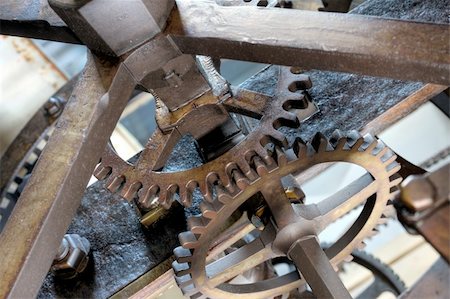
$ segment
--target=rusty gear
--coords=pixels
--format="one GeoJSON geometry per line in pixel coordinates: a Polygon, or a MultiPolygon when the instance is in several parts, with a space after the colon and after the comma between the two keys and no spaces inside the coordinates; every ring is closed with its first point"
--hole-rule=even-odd
{"type": "Polygon", "coordinates": [[[161,102],[157,100],[157,119],[158,127],[135,164],[127,163],[117,155],[111,145],[108,146],[94,174],[98,179],[108,179],[105,184],[110,191],[114,192],[120,189],[124,198],[131,200],[137,195],[137,203],[143,209],[149,209],[158,200],[161,205],[168,208],[178,193],[182,205],[188,206],[191,204],[193,191],[198,187],[207,200],[212,200],[211,188],[215,184],[220,184],[232,193],[236,191],[233,181],[238,177],[247,178],[254,181],[258,175],[249,165],[254,155],[260,156],[265,162],[270,164],[271,159],[264,146],[269,143],[274,143],[281,147],[287,147],[287,141],[284,135],[276,129],[282,126],[299,127],[298,115],[302,112],[296,114],[289,111],[291,109],[306,109],[308,104],[307,96],[303,90],[311,87],[311,82],[308,76],[299,73],[294,69],[281,67],[279,76],[277,92],[274,97],[239,89],[227,97],[216,97],[211,93],[207,93],[178,110],[171,112],[161,102]],[[224,117],[229,118],[228,112],[240,114],[261,120],[258,128],[247,135],[244,139],[229,150],[213,160],[193,169],[169,173],[160,171],[177,142],[183,135],[189,134],[200,137],[208,132],[199,133],[194,131],[218,118],[224,117]]]}
{"type": "Polygon", "coordinates": [[[296,271],[282,276],[242,285],[229,283],[230,279],[274,258],[286,256],[286,252],[295,241],[305,236],[316,235],[360,204],[364,204],[362,211],[353,224],[337,241],[324,251],[335,268],[343,261],[349,261],[353,250],[364,246],[363,240],[375,234],[377,225],[387,222],[386,214],[390,209],[390,202],[402,178],[397,173],[401,167],[396,161],[396,155],[380,141],[369,135],[362,137],[354,131],[344,137],[337,130],[328,141],[321,133],[316,135],[312,141],[306,144],[300,140],[296,141],[292,150],[285,151],[277,147],[272,155],[272,163],[267,164],[258,156],[254,157],[250,165],[257,178],[243,180],[239,177],[234,178],[234,184],[239,187],[231,193],[221,186],[217,188],[217,199],[201,204],[202,215],[188,219],[189,231],[179,235],[181,246],[174,250],[176,260],[173,265],[180,286],[185,294],[193,297],[228,298],[265,298],[278,296],[304,285],[304,281],[296,271]],[[304,171],[316,165],[331,162],[346,162],[362,166],[368,173],[347,187],[317,204],[299,205],[292,206],[297,219],[290,219],[283,209],[286,205],[279,205],[279,199],[286,199],[280,180],[284,176],[304,171]],[[245,210],[246,204],[260,192],[263,196],[273,216],[262,225],[248,219],[253,219],[254,209],[245,210]],[[249,240],[238,249],[229,250],[232,245],[243,239],[249,240]],[[237,231],[245,232],[240,235],[237,231]]]}

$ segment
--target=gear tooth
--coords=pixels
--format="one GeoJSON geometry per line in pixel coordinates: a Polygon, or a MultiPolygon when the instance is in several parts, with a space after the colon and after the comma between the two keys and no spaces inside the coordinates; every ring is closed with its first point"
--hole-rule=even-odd
{"type": "Polygon", "coordinates": [[[350,255],[346,257],[345,256],[344,261],[348,263],[353,262],[351,261],[355,258],[351,255],[350,255]]]}
{"type": "Polygon", "coordinates": [[[228,176],[227,171],[224,169],[222,169],[219,174],[219,179],[221,183],[219,185],[227,187],[231,189],[234,187],[232,183],[232,179],[228,176]]]}
{"type": "Polygon", "coordinates": [[[361,136],[358,131],[354,130],[350,130],[352,131],[347,132],[346,137],[347,139],[347,143],[350,148],[353,147],[353,146],[360,137],[361,139],[361,136]]]}
{"type": "Polygon", "coordinates": [[[171,203],[171,199],[169,197],[168,190],[165,188],[161,188],[159,194],[158,198],[158,202],[165,208],[166,208],[168,204],[168,207],[170,207],[171,203]],[[170,201],[170,205],[169,203],[170,201]]]}
{"type": "Polygon", "coordinates": [[[181,289],[193,284],[192,278],[190,274],[186,274],[188,275],[179,276],[175,276],[175,280],[177,284],[181,289]]]}
{"type": "Polygon", "coordinates": [[[179,263],[178,261],[174,261],[172,264],[172,267],[174,271],[176,276],[179,277],[190,274],[190,268],[188,263],[179,263]]]}
{"type": "Polygon", "coordinates": [[[391,188],[396,187],[398,187],[402,181],[404,179],[397,173],[396,173],[389,178],[390,180],[390,186],[391,188]]]}
{"type": "Polygon", "coordinates": [[[360,149],[363,149],[363,144],[364,146],[365,141],[363,137],[359,137],[350,147],[352,151],[360,151],[360,149]]]}
{"type": "Polygon", "coordinates": [[[185,231],[187,232],[183,232],[178,235],[179,240],[182,247],[188,249],[194,249],[198,248],[199,244],[197,239],[195,235],[190,231],[185,231]]]}
{"type": "Polygon", "coordinates": [[[192,284],[188,284],[185,286],[184,287],[180,287],[182,292],[184,296],[191,298],[193,298],[192,296],[196,295],[198,291],[195,287],[193,283],[192,284]]]}
{"type": "Polygon", "coordinates": [[[209,191],[210,193],[209,187],[206,181],[203,180],[198,182],[198,189],[199,187],[201,194],[202,192],[203,197],[205,197],[205,193],[206,195],[209,191]]]}
{"type": "Polygon", "coordinates": [[[369,239],[373,237],[379,233],[379,231],[374,228],[374,229],[367,234],[366,239],[369,239]]]}
{"type": "Polygon", "coordinates": [[[199,206],[203,216],[207,218],[212,219],[216,217],[217,216],[217,212],[220,210],[223,205],[218,201],[209,202],[205,202],[203,201],[199,206]]]}
{"type": "Polygon", "coordinates": [[[388,219],[396,219],[397,212],[396,211],[395,207],[392,205],[387,205],[384,211],[383,212],[382,217],[388,219]]]}
{"type": "Polygon", "coordinates": [[[285,135],[281,132],[275,129],[273,129],[270,133],[270,139],[272,142],[283,146],[286,147],[288,146],[288,142],[285,135]]]}
{"type": "Polygon", "coordinates": [[[298,158],[302,158],[306,156],[307,154],[307,149],[306,144],[302,139],[297,137],[294,142],[293,147],[294,152],[295,154],[298,158]]]}
{"type": "Polygon", "coordinates": [[[313,147],[316,152],[324,152],[331,149],[331,145],[329,143],[327,139],[322,133],[318,132],[319,133],[316,133],[311,142],[312,147],[313,147]]]}
{"type": "Polygon", "coordinates": [[[243,174],[250,180],[253,181],[259,177],[251,167],[248,162],[249,161],[251,161],[252,157],[253,156],[257,154],[253,154],[248,160],[248,161],[245,158],[242,157],[238,162],[238,169],[240,169],[243,174]]]}
{"type": "Polygon", "coordinates": [[[370,134],[367,134],[363,136],[365,141],[363,145],[363,149],[368,152],[371,153],[372,153],[377,146],[378,145],[378,141],[377,138],[376,138],[370,134]]]}
{"type": "MultiPolygon", "coordinates": [[[[298,128],[300,124],[299,120],[296,114],[285,110],[284,108],[283,110],[279,115],[278,113],[278,118],[281,119],[282,126],[285,126],[293,128],[298,128]]],[[[278,126],[277,130],[279,128],[278,126]]]]}
{"type": "Polygon", "coordinates": [[[362,242],[357,245],[357,249],[362,250],[367,246],[366,243],[362,242]]]}
{"type": "Polygon", "coordinates": [[[145,208],[151,208],[152,204],[155,204],[155,200],[159,199],[158,198],[159,192],[160,189],[158,185],[152,185],[151,187],[147,189],[141,188],[138,193],[139,200],[137,201],[145,208]]]}
{"type": "Polygon", "coordinates": [[[365,149],[369,148],[367,147],[369,146],[376,141],[376,138],[371,134],[365,134],[363,137],[364,141],[363,148],[365,149]]]}
{"type": "Polygon", "coordinates": [[[230,194],[228,190],[221,186],[218,186],[217,191],[217,193],[218,199],[221,203],[226,204],[232,201],[232,195],[230,194]]]}
{"type": "Polygon", "coordinates": [[[188,187],[180,186],[180,187],[179,191],[180,201],[184,207],[190,207],[192,204],[192,192],[188,187]]]}
{"type": "Polygon", "coordinates": [[[199,215],[200,216],[192,216],[187,219],[187,221],[188,229],[192,231],[195,234],[200,235],[204,233],[205,233],[206,227],[209,221],[209,219],[208,219],[203,216],[199,215]]]}
{"type": "Polygon", "coordinates": [[[397,157],[397,156],[390,151],[389,154],[392,154],[388,156],[388,152],[384,157],[383,155],[382,160],[385,166],[389,166],[392,163],[396,161],[397,157]]]}
{"type": "Polygon", "coordinates": [[[260,156],[262,159],[266,159],[264,158],[269,157],[269,154],[265,148],[260,144],[258,144],[255,149],[255,151],[256,155],[260,156]]]}
{"type": "Polygon", "coordinates": [[[384,146],[384,143],[382,146],[380,142],[379,141],[378,147],[380,148],[378,152],[375,154],[377,158],[378,157],[381,161],[383,157],[383,156],[391,150],[388,147],[384,146]]]}
{"type": "Polygon", "coordinates": [[[187,263],[191,262],[192,258],[192,254],[190,250],[182,247],[183,246],[177,246],[173,251],[174,255],[176,259],[179,263],[187,263]]]}
{"type": "Polygon", "coordinates": [[[212,202],[214,200],[213,193],[212,185],[206,181],[204,187],[205,185],[203,192],[202,190],[202,194],[204,198],[207,202],[212,202]]]}
{"type": "Polygon", "coordinates": [[[337,130],[334,130],[330,138],[330,142],[335,149],[336,147],[336,146],[341,139],[345,138],[343,134],[340,130],[336,129],[337,130]]]}
{"type": "Polygon", "coordinates": [[[114,193],[119,190],[121,186],[125,183],[125,178],[122,176],[110,176],[110,178],[106,183],[106,187],[110,192],[114,193]]]}
{"type": "Polygon", "coordinates": [[[97,166],[93,174],[98,180],[102,180],[107,178],[111,173],[112,172],[112,168],[108,166],[104,166],[101,164],[97,166]]]}
{"type": "Polygon", "coordinates": [[[280,147],[276,146],[275,147],[275,153],[274,151],[276,163],[280,166],[284,166],[287,165],[288,161],[288,159],[285,153],[280,147]]]}
{"type": "Polygon", "coordinates": [[[386,146],[381,140],[377,139],[369,146],[368,150],[372,155],[377,156],[386,146]]]}
{"type": "Polygon", "coordinates": [[[394,162],[390,164],[386,167],[387,172],[389,176],[390,177],[394,175],[400,171],[401,167],[401,165],[396,162],[394,162]]]}
{"type": "Polygon", "coordinates": [[[255,166],[256,171],[258,174],[258,175],[262,177],[268,174],[269,172],[269,171],[266,165],[263,161],[259,156],[256,156],[253,158],[253,162],[255,166]]]}
{"type": "Polygon", "coordinates": [[[124,186],[121,192],[121,196],[127,200],[129,201],[133,200],[136,196],[138,191],[142,188],[142,184],[139,182],[135,182],[130,184],[127,182],[124,186]]]}
{"type": "Polygon", "coordinates": [[[390,219],[385,216],[387,215],[382,214],[381,218],[379,218],[377,223],[379,224],[377,225],[386,225],[388,222],[389,220],[390,219]]]}
{"type": "Polygon", "coordinates": [[[240,190],[243,190],[250,185],[250,182],[246,176],[238,169],[234,169],[232,172],[233,179],[240,190]]]}

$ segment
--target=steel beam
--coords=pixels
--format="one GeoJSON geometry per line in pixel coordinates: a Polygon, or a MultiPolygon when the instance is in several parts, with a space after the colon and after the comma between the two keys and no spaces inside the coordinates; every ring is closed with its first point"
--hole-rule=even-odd
{"type": "Polygon", "coordinates": [[[450,85],[450,60],[449,25],[434,24],[351,14],[342,14],[271,8],[245,7],[225,7],[217,5],[213,0],[177,0],[177,10],[173,13],[166,33],[170,34],[180,49],[186,53],[283,65],[298,66],[308,69],[316,69],[338,71],[406,80],[420,81],[445,85],[450,85]]]}
{"type": "Polygon", "coordinates": [[[25,0],[21,1],[11,0],[2,0],[0,3],[0,34],[58,41],[62,42],[78,44],[82,42],[76,36],[50,7],[47,0],[25,0]]]}
{"type": "MultiPolygon", "coordinates": [[[[119,67],[115,64],[100,61],[90,56],[88,63],[63,113],[49,142],[45,148],[33,173],[0,238],[0,298],[28,298],[35,297],[52,262],[59,244],[71,221],[94,168],[99,159],[103,149],[128,99],[124,94],[133,92],[124,88],[117,88],[106,93],[112,80],[121,82],[132,88],[134,79],[123,65],[119,67]],[[108,100],[114,97],[114,101],[108,100]]],[[[120,87],[121,83],[114,86],[120,87]]]]}
{"type": "Polygon", "coordinates": [[[320,246],[316,237],[314,236],[310,236],[296,241],[291,247],[288,254],[312,289],[315,296],[319,299],[350,299],[352,298],[340,279],[338,275],[331,265],[326,255],[320,246]]]}

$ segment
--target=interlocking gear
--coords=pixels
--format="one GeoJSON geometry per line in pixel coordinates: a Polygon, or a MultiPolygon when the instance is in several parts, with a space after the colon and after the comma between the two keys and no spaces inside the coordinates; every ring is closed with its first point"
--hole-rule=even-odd
{"type": "Polygon", "coordinates": [[[235,176],[231,184],[237,187],[231,192],[219,185],[216,189],[217,198],[201,204],[202,216],[188,218],[189,231],[179,235],[181,246],[174,250],[176,260],[173,265],[180,286],[185,294],[193,297],[232,298],[236,295],[248,298],[264,298],[273,297],[287,293],[306,284],[296,270],[285,275],[245,284],[233,284],[230,280],[246,271],[273,259],[288,256],[292,244],[304,237],[313,235],[317,236],[335,221],[362,204],[362,211],[350,228],[328,248],[324,250],[332,265],[336,268],[342,261],[349,261],[353,250],[364,246],[363,240],[376,233],[376,226],[387,221],[387,215],[391,210],[391,200],[401,179],[398,173],[400,166],[396,161],[396,155],[380,141],[369,135],[362,137],[353,131],[345,137],[337,130],[328,141],[323,135],[317,134],[311,142],[307,143],[297,140],[292,150],[284,150],[276,146],[269,164],[259,156],[254,156],[250,164],[253,173],[257,174],[256,178],[235,176]],[[365,169],[367,173],[344,189],[316,204],[299,205],[283,204],[288,202],[280,179],[290,174],[299,173],[319,164],[330,162],[346,162],[358,165],[365,169]],[[254,212],[261,202],[254,206],[255,194],[260,194],[264,198],[263,203],[269,207],[272,215],[268,219],[254,212]],[[293,208],[295,218],[290,216],[289,208],[293,208]]]}
{"type": "Polygon", "coordinates": [[[120,158],[110,144],[94,174],[99,179],[107,179],[105,186],[113,192],[120,188],[122,196],[129,200],[137,196],[138,205],[143,209],[148,209],[157,201],[167,209],[178,194],[182,205],[190,206],[194,190],[198,187],[206,199],[212,200],[212,186],[218,184],[224,186],[230,193],[235,191],[233,181],[240,177],[255,180],[258,176],[250,166],[252,158],[257,155],[270,165],[272,160],[263,146],[273,143],[281,147],[287,147],[287,141],[284,135],[276,129],[282,126],[299,127],[298,117],[307,106],[309,102],[304,90],[311,87],[311,82],[308,76],[299,73],[294,69],[281,67],[279,76],[277,92],[273,97],[244,90],[236,90],[232,96],[218,97],[208,93],[173,112],[168,110],[161,101],[157,101],[157,119],[158,127],[135,164],[128,163],[120,158]],[[218,118],[228,118],[230,112],[247,116],[260,120],[258,128],[250,133],[233,147],[218,157],[198,167],[178,172],[162,172],[161,170],[177,142],[183,135],[190,134],[199,139],[209,132],[201,131],[203,125],[210,127],[209,122],[217,121],[218,118]],[[289,110],[295,108],[301,112],[295,114],[289,110]]]}

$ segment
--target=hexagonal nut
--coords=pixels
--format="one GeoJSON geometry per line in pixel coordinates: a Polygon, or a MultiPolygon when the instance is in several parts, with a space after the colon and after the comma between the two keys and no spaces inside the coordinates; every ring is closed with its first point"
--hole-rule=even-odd
{"type": "Polygon", "coordinates": [[[82,272],[86,269],[89,259],[88,254],[89,256],[90,244],[87,239],[76,234],[66,234],[63,239],[59,248],[57,256],[55,258],[51,269],[58,278],[65,279],[71,279],[75,278],[78,274],[82,272]]]}

